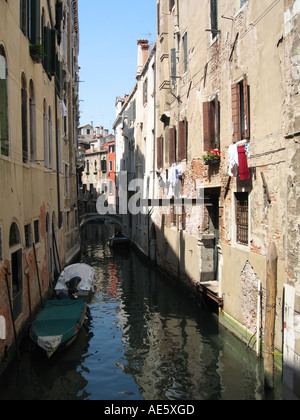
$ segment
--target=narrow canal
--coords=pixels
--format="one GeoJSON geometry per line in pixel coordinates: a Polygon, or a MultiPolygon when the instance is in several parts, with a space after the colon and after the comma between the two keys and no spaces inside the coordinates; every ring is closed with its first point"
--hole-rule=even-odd
{"type": "Polygon", "coordinates": [[[85,227],[82,233],[82,261],[95,267],[97,290],[89,305],[93,319],[89,323],[89,328],[82,330],[78,339],[72,347],[48,360],[39,350],[32,347],[29,341],[24,343],[21,362],[15,361],[0,380],[0,400],[216,400],[281,399],[281,388],[279,384],[273,393],[266,395],[263,386],[263,367],[248,349],[218,324],[217,316],[213,314],[203,305],[196,304],[191,298],[178,290],[154,268],[150,266],[131,249],[113,251],[106,245],[107,237],[105,226],[93,224],[85,227]]]}

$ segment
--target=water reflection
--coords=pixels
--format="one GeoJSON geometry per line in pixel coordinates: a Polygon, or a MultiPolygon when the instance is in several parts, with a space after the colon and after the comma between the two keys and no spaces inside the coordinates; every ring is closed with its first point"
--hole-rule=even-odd
{"type": "MultiPolygon", "coordinates": [[[[25,351],[21,363],[12,367],[0,385],[0,399],[44,399],[155,400],[262,399],[266,397],[263,388],[261,365],[245,346],[219,326],[217,318],[203,306],[199,306],[169,283],[156,269],[146,263],[130,250],[112,251],[107,245],[107,234],[105,226],[89,225],[84,228],[82,238],[82,261],[95,267],[96,291],[90,303],[92,318],[89,330],[82,330],[79,340],[66,352],[58,354],[48,362],[39,351],[25,351]]],[[[270,397],[280,398],[279,394],[270,397]]]]}

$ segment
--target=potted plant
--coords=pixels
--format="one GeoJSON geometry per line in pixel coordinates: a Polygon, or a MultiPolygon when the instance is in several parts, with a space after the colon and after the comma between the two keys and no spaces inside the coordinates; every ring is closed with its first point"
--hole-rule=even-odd
{"type": "Polygon", "coordinates": [[[221,154],[221,153],[219,149],[210,149],[204,156],[203,154],[203,158],[205,165],[210,165],[215,164],[220,162],[221,154]]]}
{"type": "Polygon", "coordinates": [[[43,46],[40,44],[30,44],[29,48],[31,57],[32,57],[33,61],[37,63],[41,63],[43,58],[46,56],[43,46]]]}

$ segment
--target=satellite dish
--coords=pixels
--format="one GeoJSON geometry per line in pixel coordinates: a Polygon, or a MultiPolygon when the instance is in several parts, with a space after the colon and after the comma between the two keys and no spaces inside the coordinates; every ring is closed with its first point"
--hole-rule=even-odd
{"type": "Polygon", "coordinates": [[[0,316],[0,339],[2,340],[6,340],[6,322],[4,317],[2,316],[0,316]]]}

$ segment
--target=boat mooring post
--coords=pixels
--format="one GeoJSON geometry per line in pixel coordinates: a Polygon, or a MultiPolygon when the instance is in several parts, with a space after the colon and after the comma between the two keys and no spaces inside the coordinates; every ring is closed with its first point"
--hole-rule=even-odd
{"type": "Polygon", "coordinates": [[[16,346],[17,356],[19,361],[20,359],[20,355],[18,343],[14,317],[13,310],[12,302],[11,297],[8,280],[8,274],[10,274],[8,271],[7,267],[6,269],[5,277],[7,292],[9,301],[10,311],[12,321],[14,336],[16,346]]]}
{"type": "Polygon", "coordinates": [[[274,353],[275,331],[276,302],[277,286],[277,267],[278,257],[276,247],[272,242],[269,246],[267,256],[267,268],[266,291],[266,305],[265,328],[264,357],[264,384],[266,389],[274,389],[274,353]]]}

